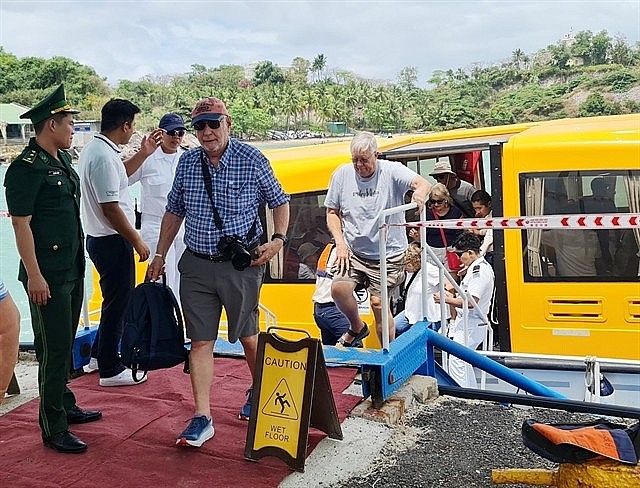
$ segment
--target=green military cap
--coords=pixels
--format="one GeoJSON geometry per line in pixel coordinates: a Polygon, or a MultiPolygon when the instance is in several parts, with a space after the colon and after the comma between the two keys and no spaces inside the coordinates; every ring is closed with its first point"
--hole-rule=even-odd
{"type": "Polygon", "coordinates": [[[64,84],[60,84],[58,88],[52,93],[28,111],[19,116],[22,119],[31,119],[33,126],[53,116],[58,113],[79,113],[79,111],[72,108],[65,99],[64,84]]]}

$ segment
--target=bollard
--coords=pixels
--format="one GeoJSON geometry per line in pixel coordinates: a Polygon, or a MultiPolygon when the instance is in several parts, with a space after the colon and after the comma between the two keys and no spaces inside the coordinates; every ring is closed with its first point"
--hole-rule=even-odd
{"type": "Polygon", "coordinates": [[[494,484],[510,484],[521,483],[533,486],[550,486],[561,488],[640,488],[640,466],[624,464],[610,460],[595,460],[577,464],[562,463],[557,470],[531,469],[492,469],[492,480],[494,484]]]}

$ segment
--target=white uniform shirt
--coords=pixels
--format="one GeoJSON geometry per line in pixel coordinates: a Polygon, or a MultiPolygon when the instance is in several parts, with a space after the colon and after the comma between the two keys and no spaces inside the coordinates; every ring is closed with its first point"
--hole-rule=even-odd
{"type": "MultiPolygon", "coordinates": [[[[474,309],[469,308],[469,324],[480,324],[483,320],[476,307],[486,315],[488,315],[495,281],[493,270],[487,261],[481,256],[470,265],[466,274],[463,278],[461,284],[461,288],[468,291],[471,296],[478,298],[478,304],[474,305],[474,309]]],[[[462,319],[462,308],[456,308],[458,318],[462,319]]]]}
{"type": "Polygon", "coordinates": [[[131,185],[139,181],[141,184],[141,213],[158,217],[162,217],[164,215],[167,202],[167,196],[172,186],[177,165],[180,157],[185,151],[180,146],[175,154],[166,154],[159,146],[154,153],[146,159],[142,165],[128,179],[128,184],[131,185]]]}
{"type": "Polygon", "coordinates": [[[117,233],[105,216],[101,207],[102,203],[117,202],[132,226],[134,225],[134,212],[128,188],[128,181],[125,168],[120,156],[120,151],[119,147],[102,134],[97,134],[83,149],[79,158],[79,169],[82,193],[81,206],[83,223],[86,234],[95,237],[109,236],[117,233]]]}

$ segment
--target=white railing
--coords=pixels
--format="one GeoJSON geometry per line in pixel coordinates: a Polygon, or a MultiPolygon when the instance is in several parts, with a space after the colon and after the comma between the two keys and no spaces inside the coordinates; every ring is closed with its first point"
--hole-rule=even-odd
{"type": "MultiPolygon", "coordinates": [[[[426,267],[427,263],[437,266],[439,271],[439,290],[441,298],[445,296],[445,278],[462,298],[463,323],[465,339],[465,347],[468,333],[469,300],[473,300],[472,296],[458,285],[445,266],[427,243],[426,235],[427,227],[417,225],[420,236],[421,248],[421,275],[423,291],[428,288],[426,267]],[[431,257],[429,262],[427,256],[431,257]]],[[[381,276],[387,276],[386,255],[386,239],[388,227],[386,219],[389,215],[417,208],[417,203],[409,203],[404,205],[384,210],[378,215],[379,231],[379,242],[380,270],[381,276]]],[[[382,314],[382,352],[388,352],[389,348],[389,294],[386,286],[381,286],[382,314]]],[[[475,304],[474,309],[480,315],[486,327],[485,336],[480,346],[483,351],[493,350],[493,330],[486,314],[475,304]]],[[[440,299],[441,325],[440,333],[446,337],[448,333],[447,314],[447,304],[440,299]]],[[[423,320],[426,321],[427,295],[423,292],[422,299],[423,320]]],[[[484,388],[487,373],[483,371],[480,385],[484,388]]],[[[443,351],[443,366],[447,371],[447,354],[443,351]]],[[[426,205],[421,212],[421,221],[426,221],[426,205]]]]}

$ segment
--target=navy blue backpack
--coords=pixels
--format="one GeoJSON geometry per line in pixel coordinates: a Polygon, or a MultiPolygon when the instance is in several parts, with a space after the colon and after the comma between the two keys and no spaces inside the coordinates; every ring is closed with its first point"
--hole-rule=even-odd
{"type": "Polygon", "coordinates": [[[126,312],[124,328],[121,345],[121,355],[123,364],[131,369],[134,381],[140,381],[149,370],[168,368],[184,363],[184,372],[189,373],[188,358],[188,351],[185,346],[182,315],[177,301],[171,289],[166,286],[166,280],[163,274],[162,283],[156,282],[147,282],[139,284],[134,290],[126,312]],[[140,377],[137,372],[143,372],[140,377]]]}

